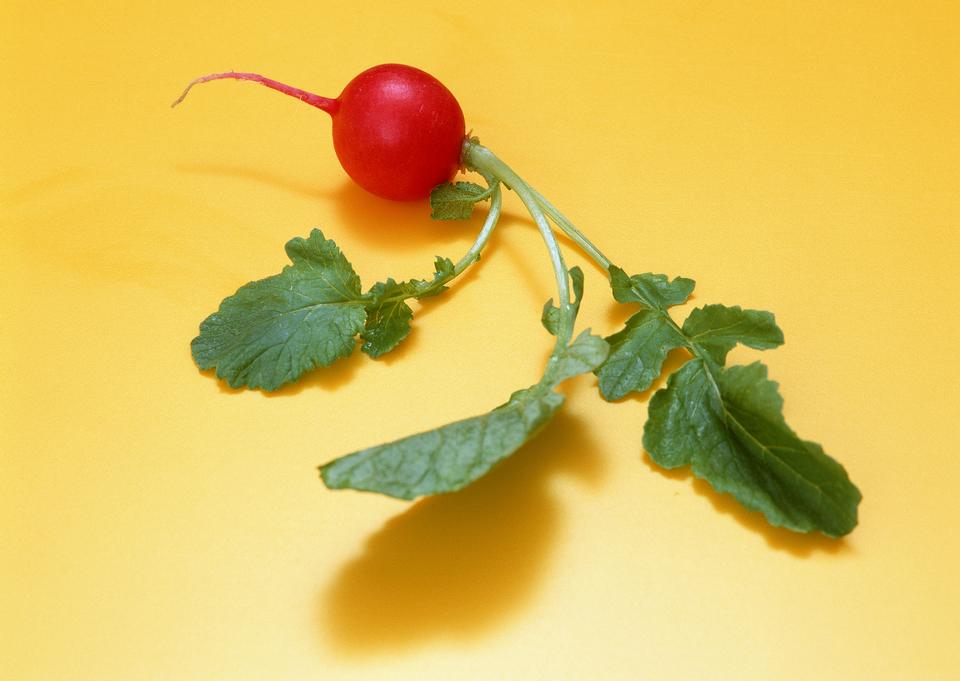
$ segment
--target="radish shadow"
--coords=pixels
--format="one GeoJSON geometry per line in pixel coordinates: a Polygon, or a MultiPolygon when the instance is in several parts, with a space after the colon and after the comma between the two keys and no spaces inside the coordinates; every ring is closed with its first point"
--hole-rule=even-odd
{"type": "MultiPolygon", "coordinates": [[[[441,221],[430,219],[431,208],[428,199],[412,201],[391,201],[373,195],[346,178],[342,183],[329,194],[338,222],[349,228],[351,236],[368,243],[373,247],[388,255],[400,251],[425,251],[430,254],[442,254],[456,261],[469,247],[482,224],[482,216],[485,212],[484,205],[479,206],[475,214],[469,220],[441,221]]],[[[433,258],[427,257],[426,264],[433,258]]]]}
{"type": "Polygon", "coordinates": [[[312,183],[261,168],[243,166],[219,162],[190,162],[174,164],[174,169],[178,171],[203,176],[232,178],[252,182],[279,189],[304,197],[318,200],[327,199],[334,193],[312,183]]]}
{"type": "Polygon", "coordinates": [[[560,473],[571,474],[585,483],[595,483],[603,476],[602,462],[584,424],[562,411],[543,433],[480,480],[459,492],[426,498],[390,520],[368,539],[360,556],[344,566],[321,595],[317,615],[322,638],[343,655],[352,656],[393,652],[439,640],[470,641],[508,620],[536,596],[539,578],[548,566],[551,553],[562,531],[562,514],[550,490],[550,482],[560,473]]]}

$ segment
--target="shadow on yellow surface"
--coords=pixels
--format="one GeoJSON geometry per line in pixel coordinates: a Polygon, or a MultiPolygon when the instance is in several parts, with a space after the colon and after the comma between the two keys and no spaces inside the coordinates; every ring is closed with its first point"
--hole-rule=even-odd
{"type": "MultiPolygon", "coordinates": [[[[318,200],[330,200],[336,211],[338,228],[348,229],[352,235],[391,251],[404,250],[417,250],[447,244],[479,229],[480,221],[477,216],[469,221],[437,221],[430,219],[430,207],[426,200],[400,202],[382,199],[369,193],[345,177],[338,186],[325,187],[296,177],[284,175],[265,169],[220,163],[181,163],[174,166],[177,171],[206,176],[231,178],[248,181],[283,190],[291,194],[318,200]]],[[[449,254],[454,259],[459,255],[449,254]]]]}
{"type": "Polygon", "coordinates": [[[803,534],[768,524],[762,514],[747,510],[731,495],[717,492],[705,481],[695,477],[689,467],[668,470],[658,466],[645,451],[642,460],[653,471],[669,479],[690,481],[693,491],[709,500],[715,511],[731,517],[744,527],[761,535],[770,547],[779,550],[785,551],[799,558],[809,557],[815,552],[830,554],[838,554],[851,550],[844,539],[834,539],[818,533],[803,534]]]}
{"type": "MultiPolygon", "coordinates": [[[[456,261],[463,253],[449,251],[448,244],[466,238],[472,239],[482,224],[480,214],[486,210],[481,207],[469,221],[440,221],[431,219],[429,201],[423,200],[401,202],[388,200],[373,195],[347,179],[331,193],[339,220],[355,236],[377,246],[385,252],[410,250],[423,251],[444,255],[456,261]]],[[[463,250],[469,247],[468,241],[463,250]]],[[[424,270],[424,276],[430,273],[424,270]]]]}
{"type": "Polygon", "coordinates": [[[216,162],[186,162],[174,164],[174,169],[178,171],[198,175],[217,177],[225,177],[249,181],[280,189],[309,198],[322,199],[330,196],[332,192],[325,189],[313,183],[292,177],[283,176],[277,173],[263,169],[216,162]]]}
{"type": "Polygon", "coordinates": [[[344,567],[320,597],[318,617],[322,640],[331,642],[340,653],[353,655],[395,651],[440,639],[470,639],[491,630],[533,598],[561,529],[561,512],[550,492],[549,482],[558,472],[571,473],[584,482],[595,483],[603,476],[602,462],[584,424],[561,412],[542,434],[484,478],[458,493],[427,498],[387,523],[368,540],[361,556],[344,567]]]}
{"type": "Polygon", "coordinates": [[[46,198],[49,194],[54,193],[62,188],[78,184],[88,180],[95,175],[90,169],[74,167],[59,171],[22,184],[16,187],[11,191],[6,191],[1,195],[4,204],[11,207],[46,198]]]}

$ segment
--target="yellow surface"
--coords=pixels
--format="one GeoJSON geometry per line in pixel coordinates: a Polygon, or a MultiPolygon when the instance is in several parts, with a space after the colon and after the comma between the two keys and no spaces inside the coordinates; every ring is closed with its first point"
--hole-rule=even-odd
{"type": "MultiPolygon", "coordinates": [[[[958,564],[958,256],[958,11],[952,2],[223,3],[7,2],[0,8],[0,165],[0,386],[0,507],[3,525],[0,677],[13,680],[598,679],[960,679],[958,564]],[[467,492],[411,505],[370,495],[326,491],[313,466],[336,455],[488,409],[536,378],[551,344],[538,319],[553,282],[539,238],[511,194],[506,217],[482,263],[447,295],[419,308],[413,336],[392,356],[376,363],[360,354],[273,396],[227,389],[192,366],[188,346],[200,320],[239,285],[282,267],[284,241],[320,225],[346,251],[364,280],[426,275],[435,253],[456,257],[468,247],[477,224],[431,224],[424,204],[397,205],[366,196],[347,182],[333,155],[326,115],[248,83],[210,83],[173,112],[167,106],[191,77],[217,70],[249,68],[332,97],[360,69],[391,60],[432,71],[456,93],[473,130],[627,268],[697,278],[697,303],[718,302],[775,310],[788,344],[763,356],[783,390],[789,423],[843,462],[864,494],[860,527],[842,543],[775,530],[685,475],[656,472],[639,446],[648,398],[604,404],[587,376],[568,383],[566,411],[536,442],[467,492]]],[[[612,304],[600,273],[575,254],[589,275],[581,323],[610,334],[628,313],[612,304]]]]}

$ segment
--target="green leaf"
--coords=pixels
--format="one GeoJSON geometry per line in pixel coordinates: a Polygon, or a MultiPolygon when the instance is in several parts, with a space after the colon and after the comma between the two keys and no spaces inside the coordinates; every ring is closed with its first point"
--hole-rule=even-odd
{"type": "Polygon", "coordinates": [[[328,487],[335,489],[349,488],[376,492],[403,499],[413,499],[423,495],[450,492],[460,489],[487,473],[493,466],[513,453],[538,432],[552,417],[563,401],[562,395],[539,385],[513,394],[508,402],[486,414],[448,424],[442,427],[347,455],[320,467],[321,476],[328,487]]]}
{"type": "MultiPolygon", "coordinates": [[[[429,280],[411,280],[414,296],[419,299],[435,296],[447,290],[447,287],[442,284],[456,277],[455,266],[452,260],[446,257],[436,256],[434,263],[435,273],[433,278],[429,280]]],[[[479,260],[479,253],[476,260],[479,260]]]]}
{"type": "MultiPolygon", "coordinates": [[[[552,298],[544,304],[541,318],[541,322],[550,334],[556,336],[560,317],[560,311],[558,307],[553,304],[552,298]]],[[[574,315],[578,314],[583,294],[584,280],[584,276],[582,270],[577,265],[569,269],[570,278],[574,295],[574,300],[572,305],[574,310],[574,315]]]]}
{"type": "Polygon", "coordinates": [[[431,218],[437,220],[462,220],[470,217],[477,202],[488,199],[492,193],[492,189],[486,189],[474,183],[466,182],[448,183],[435,187],[430,193],[431,218]]]}
{"type": "Polygon", "coordinates": [[[372,358],[376,358],[395,348],[410,332],[413,312],[403,299],[413,296],[413,286],[409,283],[398,284],[391,278],[386,281],[375,284],[368,293],[373,298],[366,308],[366,326],[361,335],[364,342],[360,349],[372,358]]]}
{"type": "Polygon", "coordinates": [[[775,383],[767,379],[766,367],[759,363],[725,369],[708,367],[704,360],[692,360],[671,376],[666,387],[657,392],[651,400],[643,444],[655,462],[667,468],[691,465],[695,475],[708,481],[717,491],[730,493],[749,509],[761,512],[771,524],[802,532],[818,530],[829,536],[838,537],[849,533],[857,524],[857,508],[861,496],[841,465],[824,453],[818,444],[801,440],[788,426],[782,417],[782,401],[775,383]]]}
{"type": "Polygon", "coordinates": [[[361,335],[364,341],[361,349],[372,358],[377,358],[395,348],[410,332],[413,311],[404,299],[412,298],[421,299],[437,295],[448,289],[444,284],[456,275],[454,263],[448,258],[437,256],[434,263],[435,273],[431,280],[413,279],[402,282],[397,282],[391,278],[384,282],[378,282],[367,293],[366,311],[367,317],[365,329],[361,335]]]}
{"type": "Polygon", "coordinates": [[[637,302],[651,309],[664,310],[671,306],[682,304],[689,298],[695,286],[695,282],[690,279],[678,277],[670,281],[666,275],[648,273],[630,276],[617,266],[611,265],[609,269],[611,286],[615,299],[620,303],[637,302]]]}
{"type": "Polygon", "coordinates": [[[350,264],[333,241],[325,239],[321,231],[315,228],[307,239],[295,238],[287,243],[286,252],[292,263],[279,274],[243,286],[233,295],[223,300],[218,310],[201,323],[199,336],[192,341],[191,347],[194,360],[201,369],[216,368],[216,375],[233,387],[245,386],[273,391],[317,366],[326,366],[353,351],[356,334],[363,330],[366,316],[360,290],[360,281],[350,264]]]}
{"type": "Polygon", "coordinates": [[[784,343],[783,333],[776,324],[773,313],[763,311],[742,309],[738,306],[730,307],[717,304],[694,309],[683,324],[683,331],[690,341],[707,351],[718,364],[723,365],[727,354],[738,342],[752,348],[762,350],[776,347],[784,343]]]}
{"type": "Polygon", "coordinates": [[[603,338],[591,334],[588,328],[580,333],[578,337],[556,357],[552,369],[548,367],[549,374],[554,381],[559,382],[580,374],[592,372],[602,365],[609,352],[609,345],[603,338]]]}
{"type": "Polygon", "coordinates": [[[660,374],[667,355],[672,349],[685,346],[688,342],[659,310],[644,309],[631,317],[626,323],[624,329],[606,339],[610,346],[610,355],[598,372],[599,388],[604,398],[611,401],[622,398],[632,391],[642,392],[647,389],[660,374]]]}

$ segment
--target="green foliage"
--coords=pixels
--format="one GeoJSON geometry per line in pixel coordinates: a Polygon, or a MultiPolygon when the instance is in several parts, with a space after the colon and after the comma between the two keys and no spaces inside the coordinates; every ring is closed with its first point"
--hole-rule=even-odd
{"type": "Polygon", "coordinates": [[[718,491],[733,494],[746,508],[761,512],[771,524],[802,532],[818,530],[834,538],[849,533],[857,523],[857,505],[862,497],[841,465],[825,454],[818,444],[801,440],[788,426],[782,416],[782,400],[773,381],[768,380],[766,367],[759,363],[724,369],[698,359],[689,362],[670,377],[667,387],[657,393],[651,401],[643,442],[653,460],[668,469],[691,464],[694,474],[708,481],[718,491]]]}
{"type": "Polygon", "coordinates": [[[727,354],[738,342],[752,348],[762,350],[777,347],[784,342],[783,334],[776,324],[774,316],[771,312],[752,310],[743,310],[739,306],[731,307],[716,304],[694,309],[683,324],[683,332],[690,341],[709,353],[715,362],[722,365],[725,361],[727,354]]]}
{"type": "Polygon", "coordinates": [[[464,220],[470,217],[477,202],[488,199],[492,194],[492,188],[487,189],[472,182],[460,182],[452,183],[448,182],[440,185],[433,189],[430,196],[431,218],[435,220],[464,220]]]}
{"type": "Polygon", "coordinates": [[[318,366],[326,366],[352,352],[355,344],[354,336],[362,330],[366,319],[365,304],[360,292],[360,279],[333,241],[325,239],[321,231],[316,228],[307,239],[295,238],[287,243],[286,252],[292,262],[280,274],[247,284],[222,302],[218,311],[205,319],[191,347],[196,364],[203,369],[216,368],[216,375],[233,387],[261,388],[272,391],[318,366]]]}
{"type": "Polygon", "coordinates": [[[547,375],[557,382],[562,381],[580,374],[592,372],[602,365],[609,353],[609,345],[603,338],[591,334],[589,329],[583,331],[575,340],[560,353],[551,358],[551,362],[548,366],[547,375]]]}
{"type": "MultiPolygon", "coordinates": [[[[544,305],[541,317],[541,321],[543,325],[551,335],[557,335],[558,328],[560,317],[560,309],[554,305],[552,297],[544,305]]],[[[574,300],[572,304],[574,314],[578,313],[583,294],[584,278],[582,270],[579,267],[575,266],[569,269],[569,276],[574,294],[574,300]]]]}
{"type": "Polygon", "coordinates": [[[632,392],[641,392],[647,389],[661,373],[663,364],[669,351],[686,345],[686,340],[666,311],[671,306],[682,304],[688,299],[696,284],[693,280],[680,277],[670,281],[666,275],[647,273],[630,277],[619,267],[612,265],[608,268],[612,292],[616,300],[623,303],[637,302],[644,308],[628,320],[623,329],[607,338],[611,351],[608,360],[598,372],[599,388],[604,398],[611,401],[620,399],[632,392]]]}
{"type": "Polygon", "coordinates": [[[669,351],[686,345],[686,340],[659,310],[645,309],[632,316],[626,323],[624,329],[606,338],[611,348],[609,358],[598,372],[599,388],[604,398],[611,401],[620,399],[632,392],[641,392],[647,389],[661,373],[663,363],[669,351]]]}
{"type": "Polygon", "coordinates": [[[458,274],[450,258],[436,257],[433,278],[397,282],[391,278],[376,284],[362,295],[360,279],[340,249],[315,228],[308,238],[293,238],[285,247],[291,263],[279,274],[247,284],[222,302],[218,310],[201,322],[200,333],[190,344],[194,360],[201,369],[215,368],[217,376],[233,387],[246,387],[274,391],[317,367],[324,367],[352,353],[358,333],[362,341],[362,350],[374,359],[396,347],[410,332],[413,312],[406,300],[434,296],[446,290],[446,284],[458,274]]]}
{"type": "Polygon", "coordinates": [[[337,459],[319,468],[323,481],[330,488],[349,488],[380,493],[404,499],[411,499],[424,495],[455,491],[484,475],[496,464],[516,451],[548,422],[563,402],[563,396],[553,391],[535,386],[513,394],[509,400],[489,413],[459,421],[389,443],[362,450],[337,459]]]}
{"type": "Polygon", "coordinates": [[[598,372],[600,391],[606,399],[617,399],[631,392],[646,390],[660,373],[668,351],[683,347],[693,355],[651,399],[642,443],[654,461],[667,469],[690,465],[695,475],[706,480],[718,491],[731,494],[747,508],[763,513],[771,524],[803,532],[818,530],[830,536],[843,536],[855,527],[860,494],[840,464],[828,456],[818,444],[799,439],[782,417],[782,399],[762,364],[723,368],[728,352],[739,343],[761,351],[783,344],[783,335],[769,312],[713,304],[694,309],[680,328],[671,318],[666,307],[684,302],[692,291],[693,281],[679,278],[670,282],[662,275],[639,275],[631,277],[611,266],[611,286],[617,301],[639,303],[645,307],[627,321],[624,329],[608,338],[612,352],[598,372]]]}
{"type": "Polygon", "coordinates": [[[376,358],[395,348],[407,335],[411,329],[410,322],[414,313],[404,299],[414,296],[413,286],[408,283],[398,284],[391,278],[384,282],[379,282],[372,287],[369,293],[372,299],[366,307],[367,313],[366,326],[361,335],[363,342],[361,349],[372,358],[376,358]]]}
{"type": "MultiPolygon", "coordinates": [[[[395,348],[410,333],[413,311],[407,301],[436,295],[479,256],[501,212],[500,182],[515,192],[526,205],[549,251],[560,299],[545,303],[540,321],[556,341],[539,383],[518,391],[490,412],[337,458],[319,468],[326,486],[376,492],[403,499],[456,491],[481,477],[535,436],[552,418],[565,400],[557,386],[572,377],[594,371],[602,397],[610,401],[651,389],[672,350],[687,353],[688,359],[651,398],[642,442],[653,461],[666,468],[690,466],[694,474],[776,525],[802,532],[818,531],[836,538],[855,527],[861,495],[842,467],[817,444],[800,439],[783,418],[783,400],[762,363],[725,367],[729,352],[738,344],[758,350],[774,348],[785,342],[772,313],[713,304],[694,308],[681,326],[671,317],[670,308],[687,303],[696,285],[692,279],[648,273],[631,276],[608,260],[573,224],[473,137],[463,143],[463,164],[485,177],[488,189],[470,182],[444,183],[431,192],[431,217],[442,221],[468,219],[477,203],[492,198],[491,210],[472,248],[457,262],[437,256],[431,278],[400,281],[388,277],[361,294],[361,281],[341,251],[317,229],[307,239],[293,239],[285,247],[291,262],[281,273],[246,285],[222,302],[218,311],[204,320],[191,346],[196,363],[232,385],[274,390],[313,369],[349,355],[360,337],[362,351],[374,359],[395,348]],[[607,271],[615,300],[641,307],[617,332],[604,339],[585,331],[571,341],[584,290],[584,274],[578,267],[566,268],[549,219],[607,271]]],[[[453,379],[436,392],[448,395],[458,387],[453,379]]]]}
{"type": "Polygon", "coordinates": [[[610,277],[611,286],[615,299],[620,303],[637,302],[651,309],[664,310],[671,306],[683,304],[690,296],[695,286],[695,282],[690,279],[678,277],[670,281],[666,275],[648,273],[630,276],[617,266],[611,265],[608,270],[610,277]]]}

